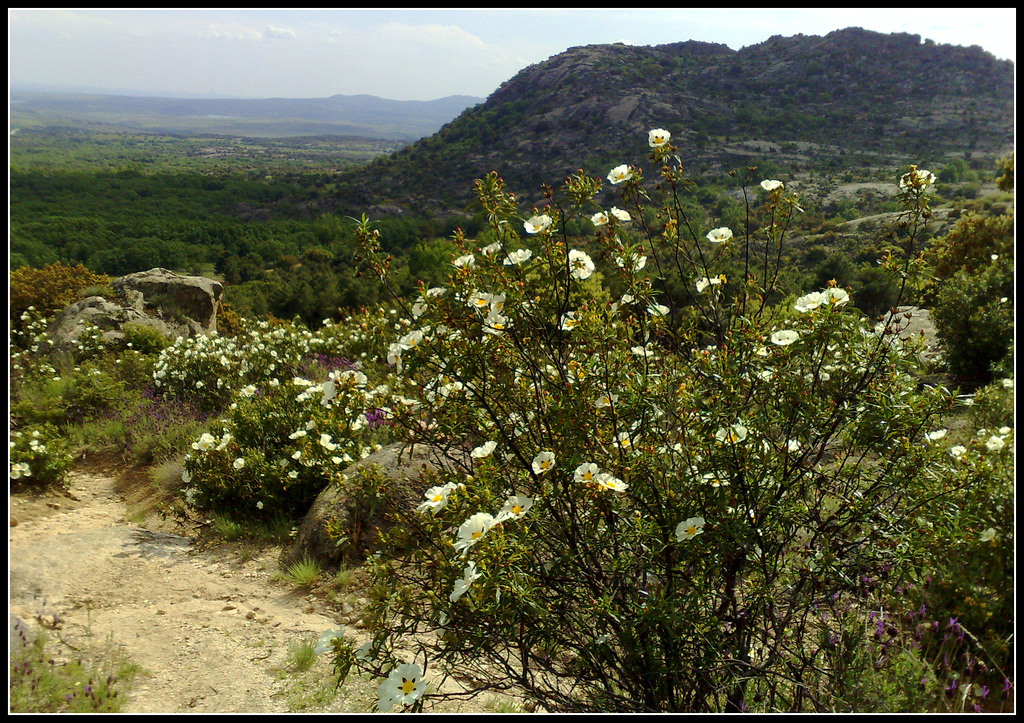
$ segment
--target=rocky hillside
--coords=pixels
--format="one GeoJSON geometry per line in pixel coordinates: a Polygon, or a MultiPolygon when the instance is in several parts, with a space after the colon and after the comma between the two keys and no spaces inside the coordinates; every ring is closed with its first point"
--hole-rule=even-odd
{"type": "Polygon", "coordinates": [[[1014,66],[978,48],[935,44],[912,34],[881,34],[852,27],[826,36],[778,36],[736,52],[724,45],[692,41],[649,47],[618,45],[578,46],[519,72],[479,105],[468,110],[433,135],[361,170],[344,188],[339,202],[352,208],[378,205],[436,212],[464,205],[474,180],[495,169],[520,193],[535,196],[540,183],[556,184],[579,167],[598,174],[624,161],[635,161],[646,152],[646,131],[659,126],[668,129],[694,173],[717,172],[767,158],[784,170],[795,172],[802,166],[937,160],[949,153],[1002,154],[1009,150],[1013,137],[1014,66]]]}

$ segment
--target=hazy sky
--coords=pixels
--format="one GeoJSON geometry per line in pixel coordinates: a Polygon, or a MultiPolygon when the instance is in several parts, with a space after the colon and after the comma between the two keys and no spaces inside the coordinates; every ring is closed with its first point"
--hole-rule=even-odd
{"type": "Polygon", "coordinates": [[[693,39],[724,43],[735,49],[761,42],[773,35],[820,35],[852,25],[882,32],[910,32],[943,44],[979,45],[1000,58],[1015,60],[1015,9],[931,9],[745,9],[586,10],[576,9],[139,9],[9,9],[9,82],[14,85],[29,83],[166,94],[256,97],[322,97],[338,94],[369,94],[400,100],[429,100],[451,95],[487,96],[521,69],[577,45],[618,42],[652,45],[693,39]]]}

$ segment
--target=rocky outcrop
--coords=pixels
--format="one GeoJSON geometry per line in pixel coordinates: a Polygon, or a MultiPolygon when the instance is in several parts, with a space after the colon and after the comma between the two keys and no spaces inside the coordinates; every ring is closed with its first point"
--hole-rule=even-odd
{"type": "Polygon", "coordinates": [[[350,466],[345,472],[346,484],[331,485],[319,495],[300,525],[290,552],[294,559],[305,557],[313,558],[328,566],[334,566],[346,561],[361,560],[371,548],[375,531],[387,529],[398,520],[394,513],[411,512],[423,499],[423,493],[432,484],[429,479],[431,475],[456,468],[456,461],[442,458],[434,449],[421,445],[408,446],[401,443],[394,443],[350,466]],[[376,473],[384,488],[383,494],[374,496],[371,504],[367,504],[362,477],[365,472],[376,473]]]}
{"type": "Polygon", "coordinates": [[[124,326],[130,323],[153,327],[169,338],[190,337],[215,331],[222,287],[221,283],[203,277],[183,276],[162,268],[155,268],[148,271],[131,274],[116,279],[112,285],[115,292],[115,299],[93,296],[71,304],[55,318],[48,329],[48,333],[56,349],[66,349],[77,342],[85,330],[94,326],[101,330],[106,341],[116,342],[122,339],[124,326]]]}

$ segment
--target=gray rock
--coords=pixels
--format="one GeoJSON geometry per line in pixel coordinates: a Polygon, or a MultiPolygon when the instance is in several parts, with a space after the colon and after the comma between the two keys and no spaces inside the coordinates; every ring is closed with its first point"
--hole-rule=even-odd
{"type": "MultiPolygon", "coordinates": [[[[308,557],[316,559],[326,566],[334,566],[346,561],[362,560],[372,545],[375,530],[387,530],[396,520],[395,511],[411,512],[423,499],[423,493],[430,484],[429,475],[453,470],[462,466],[453,458],[444,458],[436,451],[422,445],[407,446],[396,442],[348,467],[344,473],[348,481],[343,485],[331,485],[319,495],[300,525],[290,552],[293,559],[308,557]],[[369,508],[359,500],[360,471],[374,468],[382,476],[384,493],[369,508]]],[[[467,461],[464,454],[456,450],[453,455],[463,457],[463,464],[467,461]]]]}
{"type": "Polygon", "coordinates": [[[117,296],[116,301],[94,296],[71,304],[55,318],[47,331],[57,350],[66,349],[74,345],[86,329],[95,326],[101,330],[105,341],[112,343],[122,340],[124,326],[130,323],[153,327],[168,338],[189,337],[216,331],[216,318],[222,287],[220,283],[203,277],[183,276],[161,268],[155,268],[148,271],[131,274],[116,279],[112,284],[117,296]]]}

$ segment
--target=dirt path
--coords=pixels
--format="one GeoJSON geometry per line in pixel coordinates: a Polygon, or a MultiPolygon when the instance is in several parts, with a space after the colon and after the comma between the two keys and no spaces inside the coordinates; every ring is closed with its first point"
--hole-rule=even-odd
{"type": "MultiPolygon", "coordinates": [[[[9,549],[10,613],[33,626],[50,626],[55,616],[60,621],[47,632],[55,654],[74,658],[76,652],[114,644],[149,674],[137,677],[124,713],[228,712],[269,713],[294,711],[295,696],[315,693],[328,679],[330,665],[325,656],[304,676],[288,674],[289,646],[340,626],[335,612],[324,598],[301,593],[271,577],[279,567],[279,549],[264,550],[246,561],[227,549],[197,550],[191,538],[134,524],[126,518],[127,507],[111,478],[100,474],[72,473],[69,497],[12,495],[9,549]]],[[[325,706],[305,710],[364,711],[371,698],[365,694],[360,701],[339,696],[325,706]]]]}

